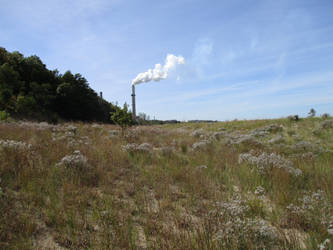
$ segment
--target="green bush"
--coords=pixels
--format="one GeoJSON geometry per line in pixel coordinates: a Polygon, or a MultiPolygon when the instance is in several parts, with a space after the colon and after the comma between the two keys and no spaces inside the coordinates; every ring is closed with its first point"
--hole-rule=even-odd
{"type": "Polygon", "coordinates": [[[111,118],[110,116],[111,121],[120,126],[122,130],[122,133],[123,135],[127,127],[131,126],[133,123],[132,119],[132,115],[129,111],[128,113],[128,107],[126,103],[125,103],[122,110],[120,107],[116,106],[115,105],[115,110],[112,114],[111,112],[111,118]]]}
{"type": "Polygon", "coordinates": [[[9,113],[3,110],[4,111],[0,111],[0,121],[4,121],[8,119],[9,117],[10,119],[10,117],[9,113]]]}

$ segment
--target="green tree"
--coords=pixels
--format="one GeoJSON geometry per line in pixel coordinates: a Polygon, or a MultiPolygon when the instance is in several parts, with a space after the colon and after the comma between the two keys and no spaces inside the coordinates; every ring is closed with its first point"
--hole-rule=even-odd
{"type": "Polygon", "coordinates": [[[17,98],[17,111],[21,114],[25,116],[31,116],[37,108],[36,102],[34,98],[34,97],[26,95],[26,96],[19,95],[17,98]]]}
{"type": "Polygon", "coordinates": [[[0,90],[8,89],[11,93],[12,94],[16,95],[19,93],[22,83],[20,80],[20,78],[19,73],[15,71],[13,67],[9,64],[8,63],[4,63],[0,68],[0,90]]]}
{"type": "Polygon", "coordinates": [[[89,87],[88,81],[81,74],[72,74],[69,70],[62,75],[58,70],[48,70],[39,57],[35,55],[27,57],[16,51],[12,52],[8,52],[5,48],[0,48],[0,109],[10,113],[13,117],[24,118],[44,119],[48,120],[51,117],[58,117],[67,120],[98,121],[105,122],[110,122],[110,114],[114,109],[113,105],[97,95],[95,91],[89,87]]]}
{"type": "Polygon", "coordinates": [[[111,121],[120,126],[122,130],[122,134],[123,136],[127,128],[133,124],[132,118],[132,114],[129,112],[128,111],[128,105],[125,103],[122,109],[120,106],[114,106],[115,110],[112,114],[111,112],[111,121]]]}
{"type": "Polygon", "coordinates": [[[30,85],[31,92],[38,105],[44,109],[46,109],[50,107],[55,98],[55,96],[52,92],[52,86],[48,83],[39,84],[36,82],[31,82],[30,85]]]}
{"type": "Polygon", "coordinates": [[[15,111],[16,101],[14,96],[12,96],[12,94],[10,90],[6,89],[2,89],[1,91],[0,89],[0,110],[3,110],[7,112],[14,111],[15,111]]]}
{"type": "Polygon", "coordinates": [[[0,65],[1,65],[8,61],[8,58],[9,54],[5,48],[0,47],[0,65]]]}
{"type": "Polygon", "coordinates": [[[311,117],[314,117],[316,115],[316,111],[312,108],[311,108],[308,114],[310,118],[311,117]]]}

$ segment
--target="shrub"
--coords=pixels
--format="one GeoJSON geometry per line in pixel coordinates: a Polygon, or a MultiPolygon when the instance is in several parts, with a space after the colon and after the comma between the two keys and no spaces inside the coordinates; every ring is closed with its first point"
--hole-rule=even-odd
{"type": "Polygon", "coordinates": [[[299,116],[297,115],[291,115],[287,117],[290,121],[299,121],[299,116]]]}
{"type": "Polygon", "coordinates": [[[57,164],[58,166],[62,165],[66,167],[67,168],[75,168],[81,170],[83,170],[87,168],[88,166],[87,160],[85,156],[83,156],[79,150],[75,150],[72,155],[67,155],[61,159],[62,160],[58,163],[57,164]]]}
{"type": "Polygon", "coordinates": [[[324,119],[326,119],[330,117],[331,116],[327,113],[324,113],[324,115],[323,113],[321,117],[324,119]]]}
{"type": "Polygon", "coordinates": [[[0,111],[0,121],[4,121],[8,119],[10,116],[8,112],[7,114],[7,112],[3,110],[4,111],[0,111]]]}
{"type": "Polygon", "coordinates": [[[124,133],[127,128],[127,127],[131,126],[133,122],[132,119],[131,113],[128,112],[128,108],[125,102],[123,109],[117,106],[115,106],[115,110],[112,114],[111,112],[111,121],[120,126],[122,130],[122,134],[124,135],[124,133]]]}
{"type": "Polygon", "coordinates": [[[83,155],[81,153],[78,149],[71,154],[64,157],[56,164],[59,167],[63,167],[65,172],[66,177],[70,179],[75,183],[84,184],[88,186],[95,186],[98,184],[99,178],[99,174],[95,167],[90,166],[88,163],[87,158],[83,155]]]}

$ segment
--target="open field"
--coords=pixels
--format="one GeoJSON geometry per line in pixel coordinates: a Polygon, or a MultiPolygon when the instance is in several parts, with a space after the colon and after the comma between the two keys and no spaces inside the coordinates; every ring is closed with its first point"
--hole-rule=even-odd
{"type": "Polygon", "coordinates": [[[307,118],[297,122],[285,119],[193,124],[184,123],[172,125],[132,127],[122,134],[117,126],[79,123],[56,125],[41,123],[0,123],[0,249],[264,249],[333,249],[333,119],[307,118]]]}

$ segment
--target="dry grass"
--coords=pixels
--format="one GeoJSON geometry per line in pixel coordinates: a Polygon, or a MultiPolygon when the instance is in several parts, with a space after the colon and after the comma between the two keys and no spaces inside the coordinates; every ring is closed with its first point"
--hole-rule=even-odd
{"type": "MultiPolygon", "coordinates": [[[[327,239],[333,241],[333,168],[333,128],[321,128],[322,118],[308,118],[295,123],[286,119],[272,120],[240,121],[206,124],[181,124],[130,128],[123,137],[116,127],[109,125],[95,125],[79,123],[54,126],[44,124],[22,123],[0,123],[0,138],[2,142],[8,140],[24,142],[26,146],[20,148],[0,143],[0,249],[190,249],[269,249],[274,248],[281,249],[316,248],[327,239]],[[297,177],[275,163],[257,165],[250,162],[239,162],[239,155],[245,153],[258,157],[264,153],[275,153],[290,163],[293,168],[301,170],[302,174],[297,177]],[[271,123],[279,126],[268,127],[271,123]],[[132,143],[132,147],[122,147],[132,143]]],[[[332,247],[332,243],[327,243],[326,248],[332,247]]]]}

